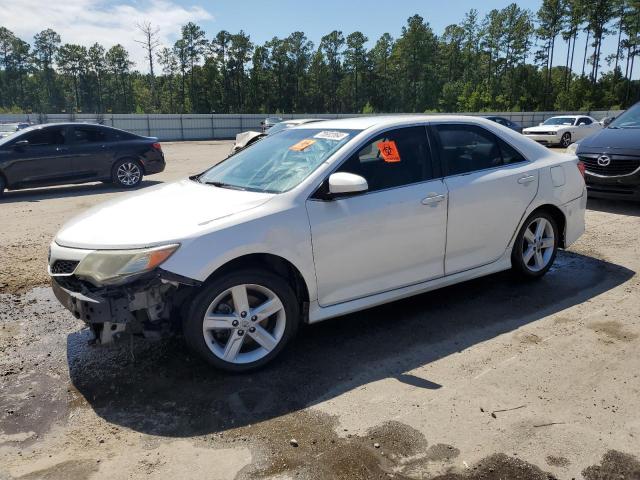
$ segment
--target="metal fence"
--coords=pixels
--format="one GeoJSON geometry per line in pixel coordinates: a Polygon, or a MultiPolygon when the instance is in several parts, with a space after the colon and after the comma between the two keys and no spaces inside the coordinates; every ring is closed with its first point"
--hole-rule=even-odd
{"type": "MultiPolygon", "coordinates": [[[[141,135],[158,137],[162,141],[226,139],[234,138],[237,133],[249,130],[260,130],[260,124],[267,116],[263,114],[103,114],[39,114],[0,114],[0,122],[10,122],[27,121],[32,123],[79,122],[100,123],[141,135]]],[[[476,112],[456,113],[465,115],[480,116],[493,115],[505,117],[526,127],[536,125],[552,116],[561,115],[590,115],[599,120],[608,116],[618,115],[621,111],[561,112],[476,112]]],[[[362,116],[362,114],[283,114],[278,116],[284,119],[303,118],[321,118],[330,119],[362,116]]]]}

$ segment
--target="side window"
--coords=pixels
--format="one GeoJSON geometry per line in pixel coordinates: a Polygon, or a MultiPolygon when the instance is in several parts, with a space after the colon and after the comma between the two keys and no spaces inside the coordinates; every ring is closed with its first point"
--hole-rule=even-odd
{"type": "Polygon", "coordinates": [[[395,129],[380,135],[361,149],[343,164],[337,171],[353,173],[362,176],[368,181],[369,191],[374,191],[406,185],[423,181],[433,178],[430,153],[425,126],[395,129]]]}
{"type": "Polygon", "coordinates": [[[502,156],[503,164],[506,165],[515,163],[524,162],[525,158],[516,150],[510,145],[501,139],[499,139],[499,144],[502,156]]]}
{"type": "Polygon", "coordinates": [[[578,125],[590,125],[592,124],[592,120],[586,117],[581,117],[578,122],[578,125]]]}
{"type": "Polygon", "coordinates": [[[30,146],[37,146],[60,145],[65,144],[65,129],[62,127],[49,127],[47,128],[38,129],[28,133],[19,139],[22,140],[27,140],[30,146]]]}
{"type": "Polygon", "coordinates": [[[499,166],[503,163],[500,149],[495,136],[491,133],[478,126],[470,125],[443,124],[435,126],[440,142],[440,155],[447,175],[461,174],[499,166]]]}
{"type": "Polygon", "coordinates": [[[106,136],[104,132],[98,129],[87,127],[73,127],[73,139],[74,143],[101,143],[106,141],[106,136]]]}
{"type": "Polygon", "coordinates": [[[110,129],[109,132],[109,141],[120,141],[131,140],[135,138],[133,135],[126,132],[114,129],[110,129]]]}

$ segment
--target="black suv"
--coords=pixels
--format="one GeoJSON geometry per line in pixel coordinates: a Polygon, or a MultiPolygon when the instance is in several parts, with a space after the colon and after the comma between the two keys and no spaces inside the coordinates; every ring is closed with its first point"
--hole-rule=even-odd
{"type": "Polygon", "coordinates": [[[113,128],[94,124],[72,123],[59,123],[33,126],[20,131],[0,140],[0,196],[5,189],[13,189],[100,181],[113,183],[124,188],[131,188],[140,184],[144,175],[158,173],[164,170],[165,164],[164,156],[157,138],[140,136],[113,128]]]}
{"type": "Polygon", "coordinates": [[[607,127],[569,147],[569,151],[574,151],[585,166],[585,178],[589,196],[617,199],[627,199],[640,200],[640,101],[608,124],[607,127]]]}

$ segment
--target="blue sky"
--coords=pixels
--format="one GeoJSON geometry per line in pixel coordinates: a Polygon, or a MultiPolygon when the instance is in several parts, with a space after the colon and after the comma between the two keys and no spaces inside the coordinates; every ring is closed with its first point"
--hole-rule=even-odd
{"type": "MultiPolygon", "coordinates": [[[[505,0],[397,0],[392,2],[372,0],[324,0],[311,2],[298,0],[221,0],[217,1],[191,0],[65,0],[59,3],[48,0],[17,0],[4,6],[0,23],[31,43],[34,33],[50,27],[59,32],[64,42],[89,45],[97,41],[107,46],[120,42],[130,51],[132,58],[141,70],[145,69],[142,50],[134,40],[139,37],[135,26],[137,22],[148,21],[159,27],[161,43],[171,45],[179,35],[180,25],[192,21],[202,26],[211,39],[221,28],[234,33],[242,29],[249,34],[255,43],[261,43],[275,36],[283,37],[296,30],[302,30],[317,45],[321,36],[335,29],[348,33],[358,29],[369,37],[371,45],[385,31],[397,37],[409,16],[418,13],[430,24],[436,34],[441,34],[447,25],[460,22],[467,11],[475,7],[482,16],[493,8],[503,8],[512,2],[505,0]]],[[[543,0],[521,0],[516,2],[521,7],[536,11],[543,0]]],[[[577,46],[574,68],[581,68],[584,39],[577,46]]],[[[615,49],[616,39],[610,36],[603,48],[603,57],[615,49]]],[[[565,48],[562,41],[554,63],[563,65],[565,48]]]]}
{"type": "MultiPolygon", "coordinates": [[[[407,18],[417,13],[423,17],[437,34],[441,34],[448,25],[460,23],[466,12],[473,8],[478,10],[481,18],[492,9],[502,9],[514,0],[397,0],[393,1],[357,0],[326,0],[315,2],[288,0],[273,0],[267,1],[241,0],[234,2],[225,1],[213,2],[202,2],[198,4],[212,13],[213,18],[203,23],[208,31],[217,31],[223,28],[233,32],[241,29],[250,34],[254,42],[261,43],[275,36],[283,37],[295,30],[303,30],[316,45],[323,35],[335,29],[348,33],[358,29],[370,39],[372,45],[385,31],[397,38],[406,22],[407,18]]],[[[520,7],[536,12],[543,0],[521,0],[516,2],[520,7]]],[[[554,56],[554,64],[564,65],[567,44],[561,42],[560,49],[554,56]]],[[[617,40],[612,37],[603,45],[604,57],[615,50],[617,40]]],[[[574,68],[582,66],[582,58],[578,59],[585,40],[584,36],[578,43],[574,68]]]]}

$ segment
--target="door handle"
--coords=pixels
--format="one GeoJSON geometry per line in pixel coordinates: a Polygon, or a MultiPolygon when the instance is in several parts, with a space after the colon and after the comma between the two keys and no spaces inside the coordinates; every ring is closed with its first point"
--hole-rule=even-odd
{"type": "Polygon", "coordinates": [[[58,147],[57,146],[56,151],[61,152],[66,152],[70,149],[63,147],[58,147]]]}
{"type": "Polygon", "coordinates": [[[534,181],[535,180],[535,176],[533,175],[528,175],[520,178],[516,181],[520,184],[528,184],[534,181]]]}
{"type": "Polygon", "coordinates": [[[439,203],[445,200],[446,199],[446,195],[442,194],[432,193],[425,198],[420,202],[424,205],[434,205],[439,203]]]}

